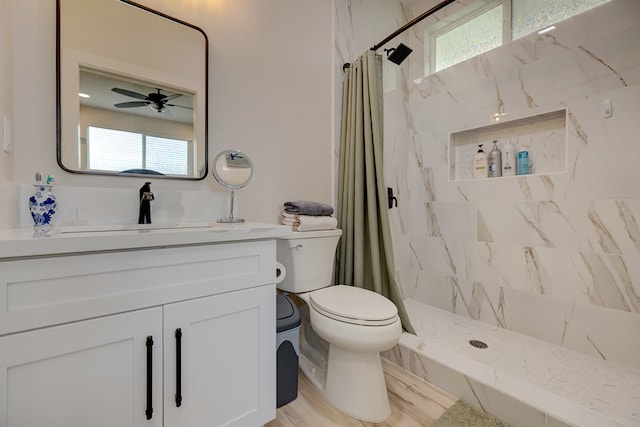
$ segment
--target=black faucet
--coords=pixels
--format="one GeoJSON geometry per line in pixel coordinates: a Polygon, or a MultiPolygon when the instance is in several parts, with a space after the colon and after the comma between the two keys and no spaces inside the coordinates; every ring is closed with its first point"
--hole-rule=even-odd
{"type": "Polygon", "coordinates": [[[151,216],[150,201],[154,200],[154,196],[150,189],[151,182],[147,182],[140,188],[139,192],[140,196],[139,217],[138,224],[151,224],[151,216]]]}

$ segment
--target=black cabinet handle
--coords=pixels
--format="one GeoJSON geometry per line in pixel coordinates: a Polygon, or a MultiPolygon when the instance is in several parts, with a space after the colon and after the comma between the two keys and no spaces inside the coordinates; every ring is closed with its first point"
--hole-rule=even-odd
{"type": "Polygon", "coordinates": [[[181,328],[177,328],[175,332],[176,346],[176,387],[175,402],[177,407],[180,407],[182,402],[181,385],[181,341],[182,335],[181,328]]]}
{"type": "Polygon", "coordinates": [[[151,335],[146,338],[147,364],[147,407],[145,412],[147,420],[151,420],[153,411],[152,404],[152,378],[153,348],[153,339],[151,335]]]}

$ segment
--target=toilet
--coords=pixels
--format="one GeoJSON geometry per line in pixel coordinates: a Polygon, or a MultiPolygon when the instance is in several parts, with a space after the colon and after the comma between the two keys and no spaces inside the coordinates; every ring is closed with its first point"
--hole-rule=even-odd
{"type": "Polygon", "coordinates": [[[277,240],[277,257],[282,273],[277,280],[277,287],[282,291],[297,295],[304,303],[301,308],[303,319],[300,340],[300,369],[313,386],[333,405],[344,412],[363,421],[374,422],[384,421],[391,413],[379,352],[391,349],[398,341],[401,334],[401,324],[396,306],[388,299],[374,292],[352,286],[332,285],[335,251],[342,232],[338,230],[321,231],[297,232],[277,240]]]}

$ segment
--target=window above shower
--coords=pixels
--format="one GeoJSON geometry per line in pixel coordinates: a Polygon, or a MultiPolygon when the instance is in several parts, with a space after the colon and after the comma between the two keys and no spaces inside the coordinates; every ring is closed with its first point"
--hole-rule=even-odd
{"type": "Polygon", "coordinates": [[[558,22],[607,2],[611,0],[480,0],[472,3],[461,10],[439,21],[425,30],[425,75],[439,71],[480,54],[537,31],[541,32],[558,22]]]}

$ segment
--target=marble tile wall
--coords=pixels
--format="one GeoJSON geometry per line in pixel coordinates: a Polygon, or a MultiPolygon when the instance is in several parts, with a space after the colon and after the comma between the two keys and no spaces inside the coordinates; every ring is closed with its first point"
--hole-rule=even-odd
{"type": "Polygon", "coordinates": [[[389,186],[395,187],[400,206],[391,212],[398,275],[405,297],[555,343],[596,357],[640,368],[640,197],[640,3],[635,0],[615,0],[558,24],[555,31],[542,35],[533,34],[429,76],[423,76],[423,33],[429,19],[399,38],[415,51],[400,67],[385,60],[385,175],[389,186]],[[507,119],[522,117],[567,108],[566,141],[566,172],[480,180],[450,181],[447,151],[450,132],[488,125],[494,112],[505,111],[507,119]],[[613,117],[604,119],[602,112],[604,98],[613,101],[613,117]]]}

